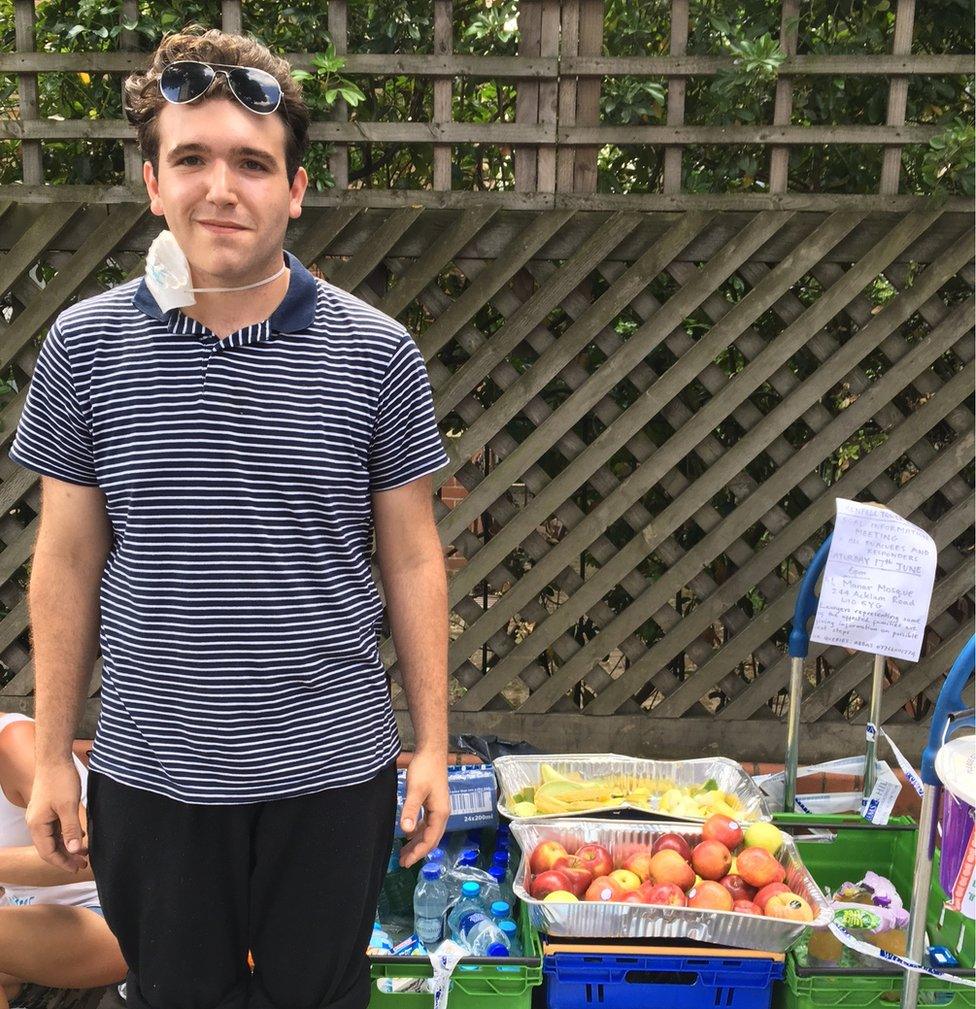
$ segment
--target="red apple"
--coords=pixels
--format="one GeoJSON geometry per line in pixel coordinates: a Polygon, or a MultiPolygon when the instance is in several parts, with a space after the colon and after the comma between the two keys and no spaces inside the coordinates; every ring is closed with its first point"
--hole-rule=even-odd
{"type": "Polygon", "coordinates": [[[616,880],[607,875],[596,877],[585,892],[583,899],[587,901],[602,902],[612,902],[621,900],[625,892],[616,880]]]}
{"type": "Polygon", "coordinates": [[[670,849],[678,852],[687,862],[691,862],[691,848],[687,840],[683,837],[675,833],[667,833],[657,838],[653,844],[651,853],[656,854],[660,851],[670,849]]]}
{"type": "Polygon", "coordinates": [[[581,898],[586,889],[592,881],[593,875],[589,869],[578,863],[574,856],[567,856],[557,860],[553,868],[565,874],[570,880],[572,884],[571,890],[577,897],[581,898]]]}
{"type": "Polygon", "coordinates": [[[558,859],[568,854],[564,846],[556,840],[544,841],[537,845],[530,855],[529,864],[530,869],[533,874],[538,874],[553,868],[558,859]]]}
{"type": "Polygon", "coordinates": [[[649,849],[632,853],[622,864],[622,868],[630,871],[637,875],[642,881],[646,881],[651,874],[651,862],[653,857],[652,853],[649,849]]]}
{"type": "Polygon", "coordinates": [[[671,849],[664,849],[652,856],[650,877],[654,883],[668,883],[677,885],[684,893],[693,886],[695,879],[695,874],[690,865],[683,859],[679,853],[671,849]]]}
{"type": "Polygon", "coordinates": [[[614,863],[611,854],[607,848],[599,844],[590,843],[581,846],[575,853],[581,864],[590,870],[595,878],[609,875],[614,869],[614,863]]]}
{"type": "Polygon", "coordinates": [[[620,903],[637,904],[643,904],[647,903],[646,899],[640,889],[635,890],[631,890],[624,893],[620,900],[620,903]]]}
{"type": "Polygon", "coordinates": [[[719,841],[713,840],[706,840],[697,845],[692,853],[692,866],[697,874],[707,881],[717,881],[728,874],[732,861],[732,855],[729,849],[719,841]]]}
{"type": "Polygon", "coordinates": [[[681,906],[686,906],[688,902],[680,887],[672,883],[657,883],[647,888],[644,894],[649,903],[660,905],[681,906]]]}
{"type": "Polygon", "coordinates": [[[743,850],[736,858],[738,873],[749,885],[761,888],[771,883],[784,881],[786,872],[782,864],[769,853],[766,849],[758,847],[751,847],[743,850]]]}
{"type": "Polygon", "coordinates": [[[688,893],[688,906],[703,909],[731,911],[734,903],[732,898],[728,891],[717,882],[708,880],[704,881],[688,893]]]}
{"type": "Polygon", "coordinates": [[[551,892],[562,890],[572,892],[572,883],[568,876],[561,870],[546,870],[533,878],[529,891],[532,897],[539,900],[543,899],[551,892]]]}
{"type": "Polygon", "coordinates": [[[733,911],[759,916],[763,916],[763,911],[755,902],[748,900],[736,900],[733,905],[733,911]]]}
{"type": "Polygon", "coordinates": [[[719,841],[732,851],[743,842],[743,831],[738,822],[723,814],[717,813],[710,816],[704,823],[702,829],[703,840],[715,840],[719,841]]]}
{"type": "Polygon", "coordinates": [[[762,888],[758,891],[753,899],[754,903],[762,910],[765,910],[766,903],[773,895],[780,893],[787,893],[791,892],[787,886],[781,882],[774,882],[762,888]]]}
{"type": "Polygon", "coordinates": [[[734,901],[751,901],[754,897],[756,893],[756,888],[751,886],[736,874],[725,875],[719,882],[729,891],[732,896],[734,901]]]}

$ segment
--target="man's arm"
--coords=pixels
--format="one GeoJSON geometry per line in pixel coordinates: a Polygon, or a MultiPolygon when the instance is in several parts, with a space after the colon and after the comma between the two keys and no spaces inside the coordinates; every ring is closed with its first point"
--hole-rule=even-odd
{"type": "Polygon", "coordinates": [[[391,490],[373,493],[373,503],[377,560],[384,589],[389,617],[415,738],[414,754],[407,772],[407,791],[401,821],[405,834],[413,835],[401,854],[401,865],[412,865],[436,846],[442,835],[450,811],[447,781],[447,660],[448,626],[446,569],[433,515],[431,478],[427,476],[391,490]],[[421,805],[425,812],[422,831],[416,831],[421,805]]]}
{"type": "Polygon", "coordinates": [[[36,757],[35,778],[26,819],[39,854],[52,865],[75,872],[85,866],[84,832],[79,821],[80,783],[72,758],[74,736],[88,688],[97,651],[99,620],[99,585],[113,537],[103,494],[99,489],[44,477],[42,481],[42,512],[32,565],[29,596],[35,667],[35,707],[36,757]]]}

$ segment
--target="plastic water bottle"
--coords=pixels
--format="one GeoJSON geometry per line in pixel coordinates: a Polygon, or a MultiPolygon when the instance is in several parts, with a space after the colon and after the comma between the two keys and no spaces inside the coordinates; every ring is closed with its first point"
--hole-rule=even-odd
{"type": "Polygon", "coordinates": [[[445,863],[446,859],[446,853],[444,849],[440,847],[436,847],[428,853],[426,859],[428,863],[438,862],[445,863]]]}
{"type": "Polygon", "coordinates": [[[502,957],[510,955],[504,932],[481,910],[469,909],[464,912],[459,921],[456,935],[457,941],[476,956],[502,957]]]}
{"type": "Polygon", "coordinates": [[[475,911],[485,912],[486,909],[481,891],[481,884],[471,879],[462,883],[457,902],[450,911],[448,917],[448,929],[452,937],[456,937],[458,932],[458,924],[463,915],[469,911],[475,911]]]}
{"type": "Polygon", "coordinates": [[[489,874],[497,887],[499,899],[506,902],[511,906],[514,905],[515,898],[511,883],[504,869],[499,865],[495,865],[489,870],[489,874]]]}
{"type": "Polygon", "coordinates": [[[454,862],[455,867],[459,867],[463,865],[468,866],[477,867],[480,855],[479,849],[474,847],[466,847],[458,856],[454,862]]]}
{"type": "Polygon", "coordinates": [[[505,937],[507,942],[510,956],[522,956],[521,947],[517,936],[518,927],[515,921],[510,918],[498,922],[498,925],[505,937]]]}
{"type": "Polygon", "coordinates": [[[509,903],[504,900],[498,900],[491,903],[489,908],[492,919],[499,923],[504,920],[511,917],[511,908],[509,903]]]}
{"type": "Polygon", "coordinates": [[[448,889],[442,864],[437,861],[424,865],[413,896],[414,926],[416,934],[428,949],[432,948],[444,938],[448,901],[448,889]]]}

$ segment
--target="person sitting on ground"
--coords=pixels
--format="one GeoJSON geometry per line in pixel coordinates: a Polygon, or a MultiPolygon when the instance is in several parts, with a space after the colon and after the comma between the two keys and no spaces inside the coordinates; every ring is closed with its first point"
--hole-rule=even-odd
{"type": "MultiPolygon", "coordinates": [[[[30,984],[51,988],[83,989],[106,986],[124,980],[127,968],[118,943],[103,918],[90,864],[76,872],[54,867],[39,856],[24,818],[34,779],[34,720],[19,714],[0,714],[0,886],[4,891],[0,905],[0,1009],[21,1005],[30,984]]],[[[81,821],[86,823],[87,768],[79,756],[83,744],[75,746],[74,761],[81,779],[81,821]]]]}

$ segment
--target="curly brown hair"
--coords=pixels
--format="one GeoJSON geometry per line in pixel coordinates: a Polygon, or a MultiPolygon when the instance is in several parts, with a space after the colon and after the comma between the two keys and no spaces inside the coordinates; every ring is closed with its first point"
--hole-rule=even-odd
{"type": "MultiPolygon", "coordinates": [[[[164,68],[173,61],[192,59],[204,62],[255,67],[272,74],[281,86],[282,100],[276,112],[285,123],[285,158],[288,183],[292,184],[308,147],[309,112],[303,98],[301,86],[291,75],[289,62],[274,55],[261,43],[249,37],[229,34],[193,24],[176,33],[168,33],[153,54],[151,63],[145,71],[132,74],[124,81],[124,111],[129,122],[136,127],[140,149],[144,158],[150,162],[157,177],[159,173],[159,153],[158,116],[166,101],[159,88],[159,78],[164,68]]],[[[224,75],[219,74],[201,101],[218,98],[234,99],[224,75]]]]}

